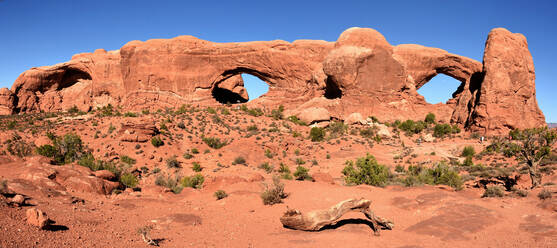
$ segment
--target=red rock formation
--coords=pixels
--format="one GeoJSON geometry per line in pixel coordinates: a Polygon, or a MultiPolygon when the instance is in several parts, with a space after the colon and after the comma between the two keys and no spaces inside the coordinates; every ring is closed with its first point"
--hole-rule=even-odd
{"type": "Polygon", "coordinates": [[[528,48],[527,40],[522,34],[512,33],[502,28],[496,28],[489,33],[484,53],[483,71],[485,75],[477,96],[475,107],[472,113],[471,128],[477,130],[504,133],[511,129],[520,128],[526,128],[546,125],[544,116],[537,104],[535,86],[535,77],[533,60],[528,48]]]}
{"type": "Polygon", "coordinates": [[[23,73],[16,81],[10,91],[0,90],[0,113],[65,110],[73,106],[85,110],[110,103],[134,110],[149,108],[177,107],[182,104],[212,105],[245,102],[249,99],[240,75],[245,72],[256,76],[269,84],[269,92],[249,104],[272,108],[282,104],[292,113],[301,113],[308,108],[325,108],[331,117],[340,119],[354,112],[361,113],[363,117],[374,116],[383,121],[392,121],[398,119],[423,119],[428,112],[434,112],[440,121],[453,123],[476,130],[499,131],[517,127],[521,128],[543,125],[543,117],[536,104],[532,60],[524,37],[496,28],[490,35],[486,47],[484,65],[476,61],[435,48],[412,45],[391,46],[379,32],[365,28],[350,28],[341,34],[336,42],[301,40],[290,43],[281,40],[235,43],[215,43],[188,36],[165,39],[129,42],[118,51],[107,52],[103,50],[74,56],[71,61],[53,66],[33,68],[23,73]],[[428,104],[416,91],[440,72],[463,82],[446,104],[428,104]],[[513,52],[505,52],[504,47],[511,47],[513,52]]]}

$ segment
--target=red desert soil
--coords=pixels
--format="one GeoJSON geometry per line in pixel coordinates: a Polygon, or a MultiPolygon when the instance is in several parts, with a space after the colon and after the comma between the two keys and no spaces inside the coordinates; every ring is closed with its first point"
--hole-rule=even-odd
{"type": "MultiPolygon", "coordinates": [[[[359,135],[366,125],[350,125],[344,134],[331,138],[332,130],[328,128],[324,141],[314,142],[308,139],[310,127],[264,115],[255,117],[235,107],[225,107],[217,109],[189,109],[183,113],[164,111],[153,113],[136,113],[139,117],[99,116],[100,111],[81,115],[64,113],[11,116],[1,118],[0,178],[7,182],[7,193],[0,195],[0,247],[149,247],[137,232],[138,227],[152,226],[149,236],[163,247],[508,247],[557,247],[557,206],[555,197],[541,201],[537,196],[542,189],[531,190],[525,198],[508,191],[504,197],[482,198],[484,190],[479,184],[479,177],[465,182],[463,189],[457,191],[446,185],[430,185],[406,187],[399,182],[383,187],[345,185],[342,172],[346,160],[355,160],[369,153],[394,172],[395,166],[423,165],[428,168],[440,161],[464,161],[459,155],[465,146],[473,146],[477,154],[490,144],[491,136],[481,145],[474,134],[462,132],[443,139],[435,138],[430,142],[417,142],[419,137],[431,134],[431,128],[410,137],[388,128],[391,135],[378,141],[359,135]],[[95,158],[122,165],[124,154],[137,161],[121,168],[139,178],[137,189],[111,190],[113,182],[94,176],[94,172],[74,162],[63,165],[51,165],[48,158],[37,155],[33,148],[27,156],[21,157],[12,154],[16,143],[39,146],[52,143],[45,135],[48,131],[62,138],[67,133],[77,133],[95,158]],[[327,208],[349,198],[364,198],[372,201],[372,209],[376,215],[392,220],[395,225],[393,230],[382,230],[380,236],[374,236],[369,223],[361,213],[348,213],[336,224],[315,233],[284,228],[279,219],[289,206],[303,212],[327,208]],[[264,205],[260,195],[264,189],[263,182],[269,183],[282,162],[295,172],[298,158],[302,160],[310,175],[316,174],[316,181],[281,180],[288,195],[280,204],[264,205]],[[178,194],[155,184],[157,177],[191,176],[197,173],[192,170],[193,162],[200,163],[205,181],[201,189],[185,188],[178,194]],[[27,224],[25,212],[29,207],[45,211],[55,223],[42,230],[27,224]],[[202,135],[228,141],[220,150],[211,148],[202,141],[202,135]],[[9,204],[14,194],[24,195],[27,201],[21,206],[9,204]],[[150,143],[152,136],[162,137],[164,145],[157,148],[150,143]],[[169,168],[166,161],[174,155],[180,164],[178,168],[169,168]],[[229,196],[217,201],[213,193],[223,189],[229,196]],[[269,173],[259,167],[265,161],[275,168],[269,173]],[[245,164],[232,162],[240,156],[246,160],[245,164]],[[22,138],[14,142],[15,132],[22,138]],[[193,155],[189,160],[184,157],[185,153],[193,155]]],[[[517,161],[497,155],[485,155],[473,161],[487,167],[516,168],[517,174],[522,166],[517,161]]],[[[548,164],[543,180],[545,189],[554,189],[557,178],[548,164]]],[[[522,174],[516,187],[525,190],[531,185],[527,174],[522,174]]]]}

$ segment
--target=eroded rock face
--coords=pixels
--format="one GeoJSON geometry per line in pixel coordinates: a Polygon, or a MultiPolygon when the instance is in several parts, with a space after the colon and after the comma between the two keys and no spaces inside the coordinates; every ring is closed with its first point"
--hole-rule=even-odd
{"type": "Polygon", "coordinates": [[[545,125],[545,118],[538,106],[536,98],[534,65],[532,57],[528,49],[527,39],[521,34],[512,33],[502,28],[495,28],[489,34],[484,53],[483,71],[485,75],[477,96],[476,104],[472,114],[471,128],[477,130],[486,130],[504,133],[510,129],[535,127],[545,125]]]}
{"type": "Polygon", "coordinates": [[[276,108],[279,104],[294,113],[309,108],[325,108],[332,118],[340,119],[356,111],[365,116],[374,116],[383,121],[408,119],[421,120],[429,112],[434,113],[441,122],[450,123],[477,130],[494,131],[543,125],[544,118],[536,103],[533,64],[524,36],[496,28],[488,38],[483,67],[480,62],[435,48],[412,45],[392,46],[378,31],[367,28],[350,28],[342,33],[336,42],[301,40],[290,43],[278,40],[235,43],[215,43],[190,36],[181,36],[176,38],[129,42],[117,51],[107,52],[103,50],[77,55],[68,62],[51,66],[33,68],[23,73],[16,81],[11,90],[0,90],[0,114],[64,110],[75,106],[84,110],[110,104],[119,105],[128,110],[174,108],[182,104],[211,105],[246,102],[249,98],[241,77],[241,73],[248,73],[258,77],[269,84],[269,92],[248,104],[268,108],[276,108]],[[416,91],[440,72],[463,82],[446,104],[428,104],[416,91]]]}

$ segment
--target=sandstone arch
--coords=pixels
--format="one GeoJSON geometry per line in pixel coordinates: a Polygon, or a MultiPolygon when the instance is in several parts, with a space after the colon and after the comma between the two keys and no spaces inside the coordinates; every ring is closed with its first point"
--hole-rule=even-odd
{"type": "Polygon", "coordinates": [[[108,103],[130,109],[172,107],[182,104],[213,105],[229,102],[246,102],[249,98],[239,74],[247,73],[258,77],[271,86],[263,98],[248,104],[273,107],[282,104],[287,109],[318,107],[327,109],[331,116],[339,119],[355,111],[365,116],[373,115],[384,121],[393,121],[397,119],[421,119],[429,112],[434,112],[440,120],[475,130],[503,132],[509,129],[545,125],[543,114],[539,109],[535,97],[534,68],[525,37],[502,29],[495,29],[490,33],[486,46],[483,63],[439,49],[409,44],[393,46],[378,31],[367,28],[350,28],[342,33],[336,42],[300,40],[289,43],[281,40],[232,43],[215,43],[188,36],[165,39],[129,42],[119,50],[107,52],[101,49],[94,52],[76,55],[68,62],[51,66],[33,68],[21,74],[10,90],[0,90],[0,113],[51,111],[63,110],[74,104],[83,110],[108,103]],[[461,84],[446,104],[436,105],[427,104],[416,91],[439,73],[458,79],[461,84]],[[526,114],[527,118],[509,118],[526,114]]]}

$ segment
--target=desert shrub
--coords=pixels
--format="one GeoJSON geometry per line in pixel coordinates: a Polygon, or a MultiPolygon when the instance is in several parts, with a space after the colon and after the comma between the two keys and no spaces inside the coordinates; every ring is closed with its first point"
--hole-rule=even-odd
{"type": "Polygon", "coordinates": [[[284,106],[281,105],[277,108],[279,109],[275,109],[271,111],[271,117],[275,119],[275,120],[279,120],[283,118],[283,116],[284,106]]]}
{"type": "Polygon", "coordinates": [[[489,197],[503,197],[504,195],[504,189],[499,186],[488,186],[485,190],[482,196],[482,198],[489,197]]]}
{"type": "Polygon", "coordinates": [[[438,138],[442,138],[449,134],[456,133],[460,132],[460,129],[458,127],[449,125],[450,124],[437,124],[436,126],[435,124],[433,136],[438,138]]]}
{"type": "Polygon", "coordinates": [[[245,166],[246,162],[246,161],[244,157],[240,156],[239,156],[237,157],[236,157],[232,163],[233,165],[240,164],[244,164],[245,166]]]}
{"type": "Polygon", "coordinates": [[[263,162],[265,163],[261,163],[259,166],[259,168],[264,170],[268,173],[271,173],[273,170],[273,166],[272,166],[267,162],[263,162]]]}
{"type": "Polygon", "coordinates": [[[134,159],[128,156],[124,155],[125,156],[121,156],[120,159],[122,162],[127,164],[132,165],[136,163],[136,159],[134,159]]]}
{"type": "Polygon", "coordinates": [[[513,188],[513,190],[518,196],[523,197],[527,197],[529,193],[527,190],[513,188]]]}
{"type": "Polygon", "coordinates": [[[198,162],[193,162],[192,165],[192,170],[195,172],[201,172],[203,168],[201,166],[198,162]]]}
{"type": "Polygon", "coordinates": [[[111,172],[118,178],[119,178],[122,172],[121,168],[116,165],[116,164],[112,162],[109,162],[98,159],[97,161],[91,153],[87,153],[79,159],[77,163],[82,166],[87,167],[93,171],[103,170],[107,170],[111,172]]]}
{"type": "Polygon", "coordinates": [[[192,148],[191,151],[193,154],[199,154],[199,150],[196,148],[192,148]]]}
{"type": "Polygon", "coordinates": [[[126,112],[125,114],[124,112],[124,117],[137,117],[138,115],[137,113],[133,112],[126,112]]]}
{"type": "Polygon", "coordinates": [[[288,120],[298,125],[304,126],[308,125],[306,123],[302,121],[296,116],[290,116],[289,115],[288,120]]]}
{"type": "Polygon", "coordinates": [[[273,154],[269,149],[266,149],[264,154],[265,154],[266,157],[271,159],[271,157],[272,159],[274,155],[273,154]]]}
{"type": "Polygon", "coordinates": [[[474,165],[472,156],[467,156],[464,161],[462,165],[468,167],[470,167],[474,165]]]}
{"type": "Polygon", "coordinates": [[[153,146],[158,148],[159,147],[163,145],[164,145],[164,143],[160,137],[156,136],[151,138],[151,143],[153,146]]]}
{"type": "Polygon", "coordinates": [[[291,172],[288,166],[287,167],[284,163],[280,163],[280,166],[278,171],[280,174],[282,179],[291,180],[293,179],[291,172]]]}
{"type": "Polygon", "coordinates": [[[181,184],[184,187],[189,187],[197,189],[201,189],[204,182],[204,176],[200,174],[196,174],[192,176],[187,176],[183,178],[182,177],[181,184]]]}
{"type": "Polygon", "coordinates": [[[465,148],[464,146],[462,153],[461,152],[461,157],[470,157],[475,155],[475,150],[473,146],[466,146],[465,148]]]}
{"type": "Polygon", "coordinates": [[[223,190],[218,190],[214,192],[214,195],[217,200],[220,200],[225,198],[229,195],[223,190]]]}
{"type": "Polygon", "coordinates": [[[173,178],[169,176],[165,177],[161,175],[160,175],[156,178],[155,183],[156,185],[168,188],[169,189],[174,193],[177,194],[181,192],[183,188],[181,184],[179,183],[180,179],[181,178],[175,177],[173,178]]]}
{"type": "Polygon", "coordinates": [[[168,168],[180,168],[180,162],[178,161],[176,156],[174,156],[176,155],[172,156],[166,159],[166,164],[168,168]]]}
{"type": "Polygon", "coordinates": [[[182,121],[178,123],[177,122],[177,127],[181,129],[185,129],[186,127],[184,122],[182,121]]]}
{"type": "Polygon", "coordinates": [[[116,110],[114,110],[113,106],[110,104],[107,105],[100,108],[97,108],[97,113],[96,115],[100,117],[113,116],[117,116],[122,115],[116,110]]]}
{"type": "Polygon", "coordinates": [[[309,174],[309,169],[306,168],[302,166],[297,166],[296,170],[293,174],[296,180],[312,180],[312,178],[309,174]]]}
{"type": "Polygon", "coordinates": [[[280,182],[280,179],[274,175],[273,180],[273,184],[271,185],[264,184],[265,190],[261,193],[261,197],[264,205],[272,205],[280,203],[282,203],[282,199],[287,198],[288,194],[284,192],[284,184],[280,182]]]}
{"type": "Polygon", "coordinates": [[[391,174],[389,170],[386,166],[378,164],[375,158],[371,155],[367,153],[366,157],[358,158],[356,162],[356,168],[354,168],[354,162],[350,161],[351,160],[346,161],[346,165],[342,172],[344,179],[347,184],[366,184],[376,186],[385,186],[390,178],[391,174]]]}
{"type": "Polygon", "coordinates": [[[77,106],[75,105],[73,106],[66,111],[70,114],[75,114],[79,112],[79,110],[77,106]]]}
{"type": "Polygon", "coordinates": [[[406,178],[403,179],[403,182],[407,187],[420,185],[424,184],[435,185],[448,185],[458,190],[462,189],[463,181],[457,171],[443,163],[439,163],[432,168],[425,168],[421,166],[417,166],[411,165],[408,167],[407,174],[406,178]]]}
{"type": "Polygon", "coordinates": [[[405,169],[403,165],[396,165],[395,170],[395,172],[401,173],[405,172],[405,169]]]}
{"type": "Polygon", "coordinates": [[[295,161],[297,165],[302,165],[306,163],[306,161],[305,161],[301,158],[296,158],[296,161],[295,161]]]}
{"type": "Polygon", "coordinates": [[[370,127],[362,129],[361,128],[359,132],[362,137],[367,138],[371,138],[376,135],[376,128],[370,127]]]}
{"type": "Polygon", "coordinates": [[[131,173],[125,173],[120,176],[120,181],[122,184],[123,185],[128,188],[133,188],[137,186],[139,182],[138,178],[134,175],[131,173]]]}
{"type": "Polygon", "coordinates": [[[539,195],[537,195],[540,200],[543,200],[552,198],[552,194],[551,191],[547,190],[548,189],[544,189],[537,194],[539,195]]]}
{"type": "Polygon", "coordinates": [[[193,158],[193,155],[187,152],[186,153],[185,152],[183,156],[185,159],[189,159],[193,158]]]}
{"type": "Polygon", "coordinates": [[[425,122],[421,121],[416,122],[412,120],[406,120],[398,125],[398,128],[406,133],[406,135],[410,136],[414,134],[418,134],[422,132],[426,127],[426,126],[425,122]]]}
{"type": "Polygon", "coordinates": [[[53,145],[44,145],[38,148],[37,151],[40,154],[52,158],[52,162],[55,164],[65,164],[73,162],[79,160],[83,156],[87,154],[84,151],[84,147],[81,138],[76,134],[70,133],[66,134],[62,137],[58,137],[51,134],[47,134],[53,143],[53,145]]]}
{"type": "Polygon", "coordinates": [[[257,126],[257,125],[254,124],[249,126],[246,128],[246,131],[257,131],[259,130],[257,126]]]}
{"type": "Polygon", "coordinates": [[[424,123],[432,124],[436,123],[435,122],[436,117],[435,116],[433,113],[428,113],[426,116],[424,121],[426,122],[424,123]]]}
{"type": "Polygon", "coordinates": [[[218,138],[212,137],[203,137],[202,139],[204,143],[205,143],[210,147],[214,149],[219,149],[228,144],[226,140],[222,141],[218,138]]]}
{"type": "Polygon", "coordinates": [[[6,141],[5,142],[7,151],[11,154],[19,157],[23,157],[31,155],[31,154],[35,148],[35,147],[33,143],[24,141],[22,137],[16,133],[14,133],[11,138],[6,141]]]}
{"type": "Polygon", "coordinates": [[[348,128],[348,126],[342,122],[340,121],[332,121],[328,127],[327,128],[330,134],[331,138],[334,138],[339,137],[345,134],[348,128]]]}
{"type": "Polygon", "coordinates": [[[325,135],[326,134],[324,129],[319,127],[312,127],[310,131],[310,139],[314,142],[322,141],[324,139],[325,135]]]}

